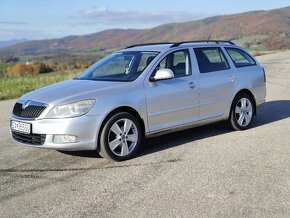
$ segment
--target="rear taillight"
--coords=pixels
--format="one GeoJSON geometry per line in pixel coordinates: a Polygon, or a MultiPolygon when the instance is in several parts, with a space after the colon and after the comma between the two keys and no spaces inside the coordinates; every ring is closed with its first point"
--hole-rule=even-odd
{"type": "Polygon", "coordinates": [[[266,75],[264,67],[263,70],[264,81],[266,84],[266,75]]]}

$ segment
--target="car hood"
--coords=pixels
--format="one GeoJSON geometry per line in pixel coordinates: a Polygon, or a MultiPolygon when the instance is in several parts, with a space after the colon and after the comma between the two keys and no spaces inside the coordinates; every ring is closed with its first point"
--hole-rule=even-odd
{"type": "Polygon", "coordinates": [[[103,81],[81,80],[69,80],[62,82],[58,83],[44,87],[31,92],[24,95],[18,101],[23,101],[30,100],[43,103],[55,105],[59,104],[63,104],[85,99],[97,99],[97,95],[106,92],[106,94],[111,91],[115,90],[121,86],[126,86],[127,82],[111,82],[103,81]]]}

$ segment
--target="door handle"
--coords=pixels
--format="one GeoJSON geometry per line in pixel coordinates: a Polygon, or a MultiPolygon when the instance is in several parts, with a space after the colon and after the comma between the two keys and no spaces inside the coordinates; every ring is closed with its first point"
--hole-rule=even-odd
{"type": "Polygon", "coordinates": [[[230,81],[233,82],[236,80],[236,75],[235,77],[234,75],[230,77],[230,81]]]}
{"type": "Polygon", "coordinates": [[[194,89],[196,86],[197,85],[193,82],[189,82],[189,87],[192,89],[194,89]]]}

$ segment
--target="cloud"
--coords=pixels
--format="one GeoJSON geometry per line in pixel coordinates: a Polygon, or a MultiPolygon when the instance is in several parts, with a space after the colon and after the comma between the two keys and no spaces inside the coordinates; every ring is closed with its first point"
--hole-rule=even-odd
{"type": "Polygon", "coordinates": [[[27,23],[25,22],[11,21],[1,21],[0,19],[0,25],[27,25],[27,23]]]}
{"type": "Polygon", "coordinates": [[[83,21],[81,22],[84,24],[94,24],[101,23],[107,25],[115,25],[120,24],[124,25],[133,24],[160,24],[172,22],[178,22],[195,20],[204,18],[212,15],[209,14],[197,13],[191,13],[179,11],[157,12],[136,11],[117,9],[113,10],[105,7],[96,7],[96,8],[84,11],[80,11],[79,13],[83,21]]]}

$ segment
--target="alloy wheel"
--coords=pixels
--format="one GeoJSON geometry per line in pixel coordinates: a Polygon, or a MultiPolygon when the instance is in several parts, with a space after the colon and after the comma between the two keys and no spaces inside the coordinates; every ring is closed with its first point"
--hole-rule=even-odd
{"type": "Polygon", "coordinates": [[[253,114],[253,109],[252,104],[250,100],[246,98],[241,98],[236,105],[235,110],[235,117],[238,124],[242,127],[244,127],[248,125],[251,121],[253,114]]]}
{"type": "Polygon", "coordinates": [[[127,118],[125,118],[117,121],[112,125],[109,131],[108,138],[108,144],[111,151],[116,155],[120,157],[123,157],[128,155],[133,151],[137,144],[138,138],[138,130],[135,123],[131,120],[127,118]]]}

